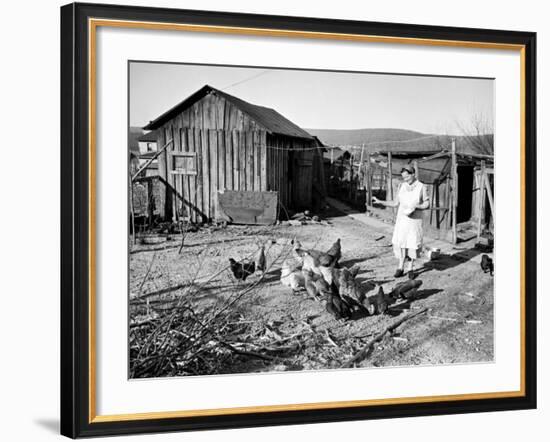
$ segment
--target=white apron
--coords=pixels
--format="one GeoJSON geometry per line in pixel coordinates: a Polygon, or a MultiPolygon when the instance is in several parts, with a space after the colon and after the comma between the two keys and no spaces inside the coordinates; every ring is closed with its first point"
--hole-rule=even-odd
{"type": "Polygon", "coordinates": [[[424,184],[417,180],[411,185],[404,183],[399,187],[397,198],[399,205],[392,241],[395,255],[397,258],[401,258],[401,249],[407,249],[407,255],[413,259],[418,259],[422,245],[423,234],[422,221],[422,212],[417,210],[413,211],[416,206],[422,202],[422,196],[424,184]]]}

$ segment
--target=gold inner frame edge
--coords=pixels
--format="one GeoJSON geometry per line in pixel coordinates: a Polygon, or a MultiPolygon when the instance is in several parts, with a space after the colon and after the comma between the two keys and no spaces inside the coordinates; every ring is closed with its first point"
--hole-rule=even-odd
{"type": "Polygon", "coordinates": [[[525,45],[499,43],[384,36],[256,28],[119,20],[88,18],[89,104],[89,230],[88,234],[89,244],[89,380],[88,422],[93,423],[207,416],[306,410],[320,410],[325,409],[451,401],[525,397],[525,256],[525,129],[526,125],[525,116],[526,99],[525,82],[525,45]],[[477,393],[380,399],[255,406],[225,408],[101,415],[96,415],[96,317],[95,306],[96,242],[95,229],[96,197],[95,193],[96,183],[96,133],[96,31],[99,26],[108,27],[196,32],[318,39],[379,43],[490,49],[520,51],[520,208],[521,212],[520,243],[520,390],[516,391],[477,393]]]}

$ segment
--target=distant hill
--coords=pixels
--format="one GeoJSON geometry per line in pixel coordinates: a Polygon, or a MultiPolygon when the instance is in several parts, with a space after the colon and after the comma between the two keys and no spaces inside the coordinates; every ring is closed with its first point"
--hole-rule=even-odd
{"type": "Polygon", "coordinates": [[[426,135],[419,132],[403,129],[385,128],[376,128],[374,129],[356,129],[352,130],[324,129],[306,129],[310,134],[318,137],[324,144],[335,145],[358,145],[376,142],[397,141],[419,138],[426,135]]]}
{"type": "Polygon", "coordinates": [[[128,143],[128,147],[129,151],[139,152],[139,145],[138,138],[142,136],[145,132],[141,127],[130,127],[129,130],[128,143]]]}
{"type": "Polygon", "coordinates": [[[400,152],[431,152],[445,149],[450,150],[452,137],[456,140],[457,151],[461,153],[493,154],[493,135],[467,136],[454,136],[431,134],[426,134],[410,130],[381,128],[381,129],[336,130],[324,129],[306,129],[309,133],[318,137],[324,144],[338,146],[349,149],[353,146],[360,149],[364,143],[366,152],[383,152],[387,151],[400,152]]]}

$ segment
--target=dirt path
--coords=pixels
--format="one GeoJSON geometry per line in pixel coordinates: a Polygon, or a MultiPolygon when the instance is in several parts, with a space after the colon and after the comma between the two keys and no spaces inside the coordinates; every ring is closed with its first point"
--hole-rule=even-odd
{"type": "MultiPolygon", "coordinates": [[[[279,282],[281,260],[274,263],[273,268],[250,294],[233,307],[239,321],[250,324],[244,336],[230,336],[243,342],[250,336],[276,336],[283,340],[294,335],[310,336],[267,360],[238,355],[218,373],[337,368],[358,351],[375,335],[403,315],[427,307],[428,311],[401,325],[392,336],[388,335],[375,345],[370,355],[356,366],[388,366],[492,361],[493,357],[493,278],[481,271],[478,264],[469,260],[473,255],[458,252],[454,255],[445,255],[436,261],[419,263],[420,273],[418,277],[423,283],[415,300],[390,309],[388,314],[362,317],[344,322],[335,320],[318,301],[308,298],[304,292],[294,293],[279,282]]],[[[207,281],[206,288],[192,301],[199,311],[224,300],[234,283],[230,272],[225,269],[229,257],[240,258],[253,255],[261,244],[275,241],[268,250],[268,262],[273,260],[291,238],[296,237],[305,248],[328,249],[337,238],[341,239],[343,256],[340,263],[345,266],[359,265],[360,271],[358,277],[365,285],[382,285],[387,292],[398,282],[393,277],[396,264],[388,235],[332,209],[322,215],[330,224],[309,224],[300,226],[240,227],[230,226],[224,229],[206,229],[189,235],[183,253],[178,255],[179,240],[176,236],[170,241],[161,240],[156,244],[138,246],[132,251],[130,269],[130,297],[152,293],[151,301],[179,296],[189,280],[207,281]],[[150,266],[150,271],[145,283],[140,287],[150,266]]],[[[131,309],[133,318],[140,318],[143,308],[131,309]]],[[[254,283],[259,276],[254,275],[245,283],[254,283]]]]}

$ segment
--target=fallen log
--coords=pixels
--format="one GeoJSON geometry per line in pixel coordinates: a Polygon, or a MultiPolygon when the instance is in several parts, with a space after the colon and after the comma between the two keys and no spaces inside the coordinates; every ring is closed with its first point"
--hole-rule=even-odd
{"type": "Polygon", "coordinates": [[[368,356],[374,344],[379,341],[382,340],[386,333],[392,332],[394,330],[402,324],[412,318],[428,311],[428,308],[424,308],[417,312],[407,314],[387,327],[366,344],[364,347],[351,358],[343,364],[342,363],[341,368],[350,368],[357,362],[359,362],[368,356]]]}

